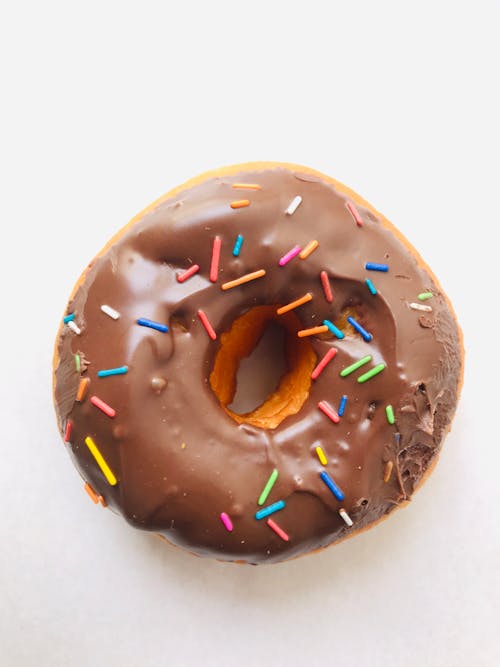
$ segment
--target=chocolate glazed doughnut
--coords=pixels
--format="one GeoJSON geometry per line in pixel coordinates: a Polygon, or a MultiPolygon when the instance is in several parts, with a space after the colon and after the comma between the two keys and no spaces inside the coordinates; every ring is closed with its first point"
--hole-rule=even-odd
{"type": "Polygon", "coordinates": [[[274,163],[253,163],[223,169],[193,180],[150,206],[117,235],[88,267],[73,292],[56,342],[54,392],[58,424],[67,447],[91,497],[124,516],[134,526],[153,531],[196,554],[249,563],[278,562],[332,544],[376,522],[408,500],[436,458],[455,411],[462,375],[461,335],[449,303],[432,273],[394,227],[356,194],[334,180],[305,167],[274,163]],[[252,351],[271,321],[283,326],[287,369],[276,390],[255,410],[243,416],[231,410],[239,362],[252,351]]]}

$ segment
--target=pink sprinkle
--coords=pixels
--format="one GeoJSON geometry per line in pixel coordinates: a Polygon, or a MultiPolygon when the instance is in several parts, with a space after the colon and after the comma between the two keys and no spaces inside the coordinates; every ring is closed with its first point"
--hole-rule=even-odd
{"type": "Polygon", "coordinates": [[[220,237],[216,236],[213,242],[212,255],[209,278],[211,282],[216,282],[218,277],[219,265],[221,246],[222,242],[220,237]]]}
{"type": "Polygon", "coordinates": [[[182,283],[191,277],[199,271],[199,265],[195,264],[188,269],[182,273],[177,275],[177,282],[182,283]]]}
{"type": "Polygon", "coordinates": [[[330,284],[328,275],[326,271],[320,271],[320,277],[322,285],[326,300],[329,304],[333,302],[333,296],[330,284]]]}
{"type": "Polygon", "coordinates": [[[270,528],[284,541],[289,541],[289,537],[287,533],[275,522],[271,519],[267,519],[267,523],[270,528]]]}
{"type": "Polygon", "coordinates": [[[285,265],[300,253],[302,249],[300,245],[296,245],[287,253],[279,260],[279,266],[283,266],[285,265]]]}
{"type": "Polygon", "coordinates": [[[71,420],[68,419],[66,423],[64,438],[64,443],[68,443],[70,440],[72,429],[73,424],[71,420]]]}
{"type": "Polygon", "coordinates": [[[231,520],[227,513],[223,512],[219,515],[221,520],[228,532],[232,532],[233,530],[233,525],[231,520]]]}
{"type": "Polygon", "coordinates": [[[311,379],[316,379],[322,372],[328,364],[335,356],[337,353],[337,349],[333,347],[333,348],[329,349],[321,360],[314,369],[311,375],[311,379]]]}
{"type": "Polygon", "coordinates": [[[318,408],[328,417],[335,423],[339,423],[340,419],[338,415],[333,408],[330,407],[326,401],[320,401],[318,404],[318,408]]]}
{"type": "Polygon", "coordinates": [[[348,201],[345,203],[347,209],[348,209],[358,226],[363,226],[363,221],[356,207],[352,202],[348,201]]]}
{"type": "Polygon", "coordinates": [[[214,330],[207,316],[204,311],[200,309],[196,312],[199,318],[211,339],[214,340],[217,338],[216,332],[214,330]]]}
{"type": "Polygon", "coordinates": [[[113,418],[116,416],[116,411],[106,403],[96,396],[90,396],[90,402],[95,406],[105,413],[108,417],[113,418]]]}

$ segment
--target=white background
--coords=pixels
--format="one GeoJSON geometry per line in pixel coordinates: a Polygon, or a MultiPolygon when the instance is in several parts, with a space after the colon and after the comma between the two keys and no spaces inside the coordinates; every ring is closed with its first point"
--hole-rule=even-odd
{"type": "Polygon", "coordinates": [[[0,663],[2,667],[119,665],[134,667],[329,665],[348,667],[495,666],[499,664],[500,566],[499,356],[498,255],[493,234],[498,227],[499,125],[498,81],[500,8],[497,2],[385,2],[259,2],[68,2],[4,2],[0,11],[1,318],[0,395],[0,663]],[[114,515],[91,504],[58,436],[51,401],[51,356],[54,337],[72,285],[88,261],[120,226],[158,195],[203,170],[230,163],[263,159],[293,161],[320,169],[355,188],[400,227],[434,270],[452,299],[465,333],[467,356],[465,385],[457,416],[435,473],[409,506],[372,531],[315,556],[282,565],[253,568],[202,560],[168,547],[150,535],[134,531],[114,515]]]}

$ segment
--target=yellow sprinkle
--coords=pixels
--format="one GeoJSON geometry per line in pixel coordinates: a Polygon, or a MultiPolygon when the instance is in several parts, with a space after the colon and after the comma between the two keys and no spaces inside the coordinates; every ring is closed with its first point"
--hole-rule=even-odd
{"type": "Polygon", "coordinates": [[[328,461],[323,450],[321,446],[317,446],[316,449],[316,453],[318,457],[319,460],[324,467],[328,464],[328,461]]]}
{"type": "Polygon", "coordinates": [[[113,486],[117,484],[117,480],[113,473],[106,462],[103,457],[92,438],[88,435],[85,439],[85,443],[94,457],[97,463],[104,475],[109,484],[113,486]]]}
{"type": "Polygon", "coordinates": [[[277,309],[277,314],[280,315],[285,313],[306,303],[312,300],[313,297],[311,293],[306,293],[305,295],[277,309]]]}
{"type": "Polygon", "coordinates": [[[319,246],[319,242],[317,240],[313,240],[308,243],[300,253],[299,255],[300,259],[305,259],[319,246]]]}

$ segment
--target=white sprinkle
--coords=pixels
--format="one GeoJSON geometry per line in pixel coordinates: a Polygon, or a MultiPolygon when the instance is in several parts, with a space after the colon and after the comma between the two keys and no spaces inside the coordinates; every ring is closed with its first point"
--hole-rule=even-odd
{"type": "Polygon", "coordinates": [[[295,212],[302,201],[302,197],[298,195],[291,201],[291,202],[285,212],[287,215],[291,215],[295,212]]]}
{"type": "Polygon", "coordinates": [[[415,303],[410,303],[409,306],[412,309],[427,312],[432,312],[432,310],[433,310],[431,306],[415,303]]]}
{"type": "Polygon", "coordinates": [[[81,330],[73,320],[72,320],[68,322],[67,325],[75,334],[79,335],[81,334],[81,330]]]}
{"type": "Polygon", "coordinates": [[[115,320],[119,319],[120,315],[120,313],[108,305],[103,304],[105,305],[101,305],[101,310],[110,317],[115,320]]]}
{"type": "Polygon", "coordinates": [[[340,509],[339,512],[339,514],[347,525],[350,527],[353,525],[353,521],[345,510],[346,509],[340,509]]]}

